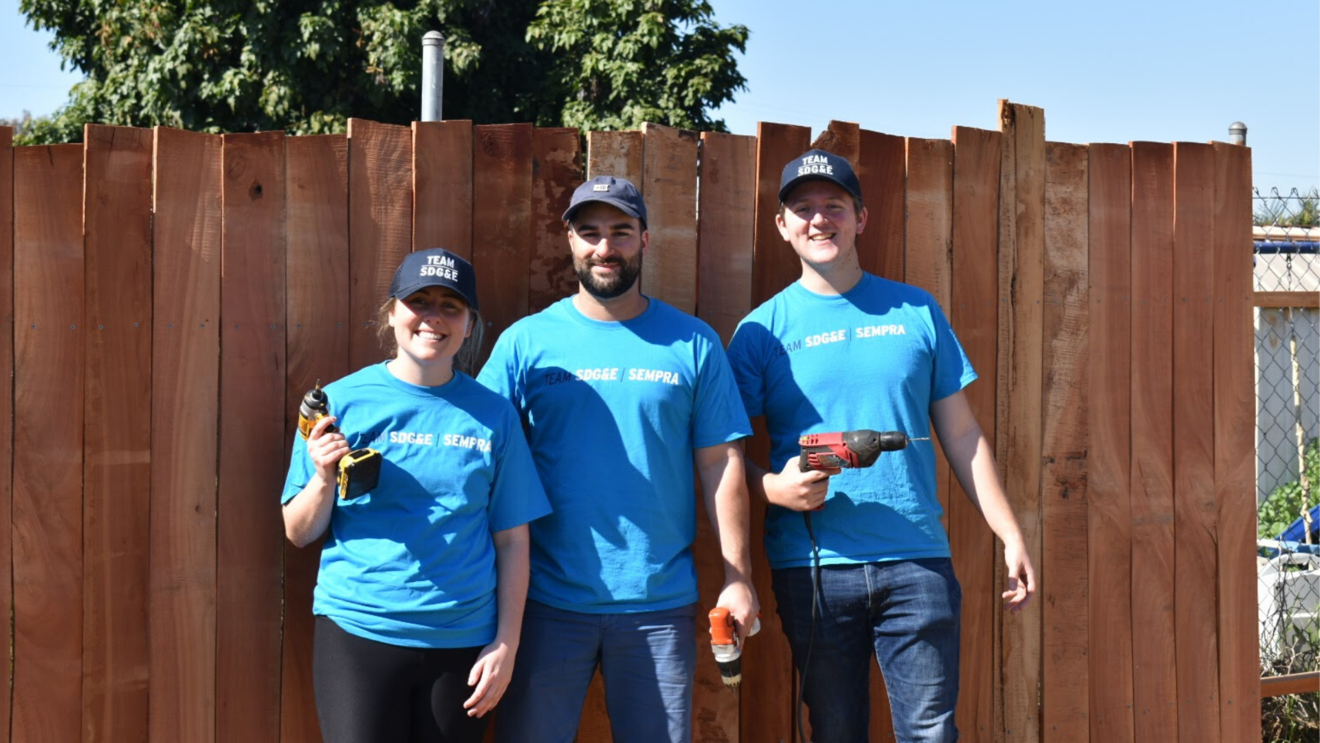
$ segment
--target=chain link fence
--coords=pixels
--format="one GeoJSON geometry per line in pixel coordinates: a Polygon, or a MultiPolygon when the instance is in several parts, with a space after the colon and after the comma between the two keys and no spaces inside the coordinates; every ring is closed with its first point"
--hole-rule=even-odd
{"type": "Polygon", "coordinates": [[[1280,194],[1276,189],[1264,195],[1257,189],[1254,194],[1254,286],[1258,298],[1267,298],[1255,310],[1255,344],[1257,407],[1256,476],[1259,517],[1259,618],[1262,676],[1279,675],[1315,670],[1320,662],[1320,536],[1320,513],[1315,510],[1320,483],[1320,449],[1317,410],[1320,406],[1320,310],[1315,299],[1320,288],[1320,192],[1280,194]]]}

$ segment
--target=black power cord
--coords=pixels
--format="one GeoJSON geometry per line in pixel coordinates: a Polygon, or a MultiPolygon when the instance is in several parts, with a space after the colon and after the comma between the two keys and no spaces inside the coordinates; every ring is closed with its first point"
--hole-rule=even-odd
{"type": "Polygon", "coordinates": [[[799,676],[797,701],[795,715],[799,743],[808,743],[804,732],[802,716],[804,692],[809,664],[814,644],[817,622],[820,611],[820,569],[819,548],[813,533],[810,511],[804,511],[803,514],[806,530],[812,545],[812,566],[811,570],[812,594],[812,604],[808,646],[799,676]]]}

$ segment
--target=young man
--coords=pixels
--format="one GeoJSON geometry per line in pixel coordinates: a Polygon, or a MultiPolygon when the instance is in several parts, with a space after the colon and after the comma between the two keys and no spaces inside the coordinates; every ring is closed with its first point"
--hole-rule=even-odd
{"type": "Polygon", "coordinates": [[[766,544],[778,610],[800,674],[815,740],[821,743],[867,741],[869,657],[874,653],[887,681],[897,737],[900,741],[954,741],[958,735],[953,722],[958,685],[959,620],[961,597],[936,496],[932,442],[918,439],[901,451],[883,453],[872,468],[800,472],[799,435],[859,429],[897,430],[915,439],[929,438],[932,423],[957,478],[1005,546],[1009,591],[1003,595],[1012,612],[1026,604],[1034,590],[1034,577],[1023,539],[997,476],[993,454],[961,390],[977,377],[935,300],[922,290],[867,274],[860,267],[855,244],[867,221],[859,183],[847,159],[814,149],[784,166],[777,228],[800,258],[802,278],[745,317],[729,346],[729,357],[750,417],[764,416],[772,447],[769,473],[748,461],[749,490],[767,500],[766,544]],[[814,550],[819,549],[819,606],[813,622],[814,550]]]}
{"type": "Polygon", "coordinates": [[[569,743],[574,740],[588,684],[599,665],[605,682],[607,708],[616,741],[674,743],[690,742],[698,593],[691,546],[695,538],[694,466],[725,560],[725,585],[718,602],[734,615],[741,632],[760,610],[750,582],[747,494],[739,441],[752,432],[718,336],[704,323],[642,293],[637,282],[649,243],[645,206],[637,189],[623,178],[600,176],[577,188],[563,217],[580,286],[577,293],[513,325],[498,341],[478,380],[510,399],[522,415],[537,468],[554,511],[531,527],[531,582],[517,667],[495,727],[500,743],[569,743]]]}

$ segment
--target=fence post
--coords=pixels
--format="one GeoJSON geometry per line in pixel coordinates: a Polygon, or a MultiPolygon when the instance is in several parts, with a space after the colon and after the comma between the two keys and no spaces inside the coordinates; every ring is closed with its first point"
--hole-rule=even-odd
{"type": "Polygon", "coordinates": [[[443,68],[444,36],[438,31],[433,30],[424,34],[422,42],[423,52],[421,121],[442,121],[443,68]]]}

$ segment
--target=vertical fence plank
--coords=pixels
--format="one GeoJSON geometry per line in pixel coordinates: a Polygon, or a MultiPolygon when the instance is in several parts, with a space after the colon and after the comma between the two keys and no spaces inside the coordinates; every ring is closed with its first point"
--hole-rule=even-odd
{"type": "Polygon", "coordinates": [[[78,740],[81,734],[82,576],[82,515],[84,335],[84,283],[81,199],[83,152],[81,144],[17,149],[14,161],[15,202],[14,261],[15,373],[13,489],[13,736],[15,740],[78,740]]]}
{"type": "MultiPolygon", "coordinates": [[[[845,158],[856,167],[860,152],[860,127],[857,123],[831,120],[826,129],[809,145],[814,149],[822,149],[845,158]]],[[[867,194],[864,187],[863,194],[867,194]]]]}
{"type": "Polygon", "coordinates": [[[642,131],[616,131],[612,132],[587,132],[588,158],[588,179],[603,175],[610,175],[626,178],[645,193],[643,186],[644,154],[644,140],[642,131]]]}
{"type": "MultiPolygon", "coordinates": [[[[1002,138],[1001,133],[955,126],[953,133],[954,146],[951,302],[948,309],[952,327],[980,378],[966,390],[969,405],[983,430],[994,445],[998,308],[996,293],[996,223],[1002,138]]],[[[992,533],[956,481],[951,478],[949,524],[955,569],[963,590],[961,642],[960,687],[957,718],[961,734],[969,741],[991,741],[994,735],[993,688],[993,616],[999,601],[993,592],[995,567],[999,564],[992,533]]]]}
{"type": "MultiPolygon", "coordinates": [[[[698,266],[697,316],[712,326],[727,345],[738,321],[752,309],[750,273],[754,230],[755,180],[755,137],[703,132],[701,150],[698,266]]],[[[698,619],[698,651],[694,713],[695,740],[725,743],[739,743],[740,701],[752,698],[744,677],[744,688],[733,694],[725,687],[706,640],[710,622],[704,616],[698,619]]],[[[694,551],[703,614],[714,606],[724,583],[723,561],[717,538],[711,527],[703,499],[698,499],[697,536],[694,551]]],[[[764,639],[760,635],[748,646],[748,653],[760,651],[764,639]]]]}
{"type": "Polygon", "coordinates": [[[1255,551],[1256,523],[1253,447],[1254,428],[1253,350],[1251,262],[1251,155],[1246,147],[1215,143],[1215,208],[1213,248],[1215,290],[1214,419],[1215,494],[1218,507],[1219,655],[1221,734],[1224,741],[1246,741],[1259,739],[1261,731],[1259,648],[1257,631],[1255,551]]]}
{"type": "Polygon", "coordinates": [[[277,494],[283,484],[284,463],[270,454],[283,450],[285,425],[285,140],[282,132],[223,135],[223,190],[220,402],[223,411],[219,432],[217,543],[217,741],[279,741],[279,716],[282,554],[283,530],[277,494]]]}
{"type": "Polygon", "coordinates": [[[697,133],[648,123],[642,126],[645,139],[643,176],[650,244],[645,254],[642,281],[643,291],[689,314],[696,312],[697,233],[696,229],[697,133]]]}
{"type": "MultiPolygon", "coordinates": [[[[770,570],[764,547],[765,503],[753,501],[750,510],[754,586],[761,604],[764,640],[743,658],[744,674],[744,694],[754,695],[755,703],[747,702],[747,713],[741,715],[741,741],[789,741],[796,735],[793,719],[796,697],[792,659],[775,607],[770,581],[770,570]]],[[[756,168],[751,307],[756,307],[796,280],[800,274],[800,262],[779,234],[775,221],[779,205],[777,195],[783,166],[809,149],[810,128],[762,122],[758,126],[756,168]]],[[[762,424],[757,422],[755,436],[747,447],[747,456],[766,468],[769,461],[769,443],[762,424]]]]}
{"type": "Polygon", "coordinates": [[[856,161],[857,171],[868,213],[866,230],[857,238],[859,259],[864,270],[891,280],[902,281],[905,274],[904,266],[905,256],[904,244],[905,141],[900,137],[861,129],[859,136],[859,153],[856,161]]]}
{"type": "Polygon", "coordinates": [[[1174,613],[1174,565],[1172,431],[1173,368],[1172,343],[1173,200],[1172,196],[1173,154],[1172,145],[1138,142],[1132,144],[1132,285],[1133,289],[1132,344],[1132,410],[1133,624],[1142,629],[1134,634],[1134,661],[1135,726],[1138,742],[1172,741],[1177,738],[1174,613]]]}
{"type": "Polygon", "coordinates": [[[473,204],[472,155],[473,133],[472,122],[467,120],[412,123],[413,158],[413,252],[441,246],[469,260],[472,255],[472,222],[473,204]]]}
{"type": "MultiPolygon", "coordinates": [[[[1043,317],[1042,306],[1045,235],[1045,169],[1044,115],[1042,109],[1001,101],[1001,132],[1010,144],[1011,159],[1005,159],[1001,180],[1012,184],[1010,190],[1001,194],[1001,214],[1010,210],[1015,216],[1011,230],[1005,233],[1001,224],[1001,257],[1009,250],[1013,251],[1010,303],[1011,345],[1009,349],[1007,419],[998,429],[1006,433],[1005,487],[1036,571],[1037,589],[1045,593],[1051,580],[1041,554],[1041,482],[1043,355],[1043,317]]],[[[1011,740],[1033,741],[1040,740],[1041,614],[1043,602],[1035,601],[1017,615],[1003,617],[1002,660],[1004,735],[1011,740]]],[[[1002,571],[996,571],[998,585],[1004,580],[1002,571]]]]}
{"type": "Polygon", "coordinates": [[[151,483],[151,354],[152,134],[149,130],[88,125],[85,134],[85,177],[84,204],[86,287],[86,387],[84,449],[84,626],[83,673],[84,741],[141,741],[147,737],[149,655],[147,609],[150,487],[151,483]]]}
{"type": "Polygon", "coordinates": [[[1217,711],[1219,690],[1216,586],[1217,560],[1216,547],[1217,513],[1214,485],[1213,305],[1214,261],[1205,259],[1206,247],[1214,243],[1214,148],[1203,144],[1176,143],[1174,151],[1173,363],[1176,382],[1173,391],[1175,558],[1175,619],[1179,740],[1188,743],[1218,743],[1220,729],[1217,711]]]}
{"type": "Polygon", "coordinates": [[[153,264],[152,409],[151,599],[150,740],[207,743],[215,738],[216,604],[216,498],[222,195],[222,141],[220,137],[159,128],[155,129],[155,167],[153,264]]]}
{"type": "MultiPolygon", "coordinates": [[[[930,292],[947,315],[952,302],[951,281],[952,220],[953,210],[953,145],[951,141],[909,138],[906,143],[907,173],[904,234],[905,254],[905,281],[930,292]]],[[[937,496],[944,512],[943,522],[948,529],[950,470],[941,445],[935,445],[937,496]]]]}
{"type": "Polygon", "coordinates": [[[486,344],[487,349],[509,325],[527,314],[532,232],[531,218],[533,129],[530,124],[477,126],[475,134],[474,191],[482,196],[474,212],[474,233],[483,236],[474,246],[473,264],[476,273],[480,307],[491,342],[486,344]]]}
{"type": "Polygon", "coordinates": [[[575,292],[577,288],[577,278],[572,265],[572,254],[568,247],[562,216],[569,204],[573,192],[582,181],[581,142],[578,130],[571,128],[539,128],[534,131],[533,144],[532,227],[528,314],[539,312],[558,300],[575,292]]]}
{"type": "MultiPolygon", "coordinates": [[[[287,143],[287,245],[286,262],[287,340],[287,383],[285,388],[283,452],[286,463],[297,420],[296,408],[303,394],[319,381],[323,385],[349,373],[349,317],[348,142],[344,135],[288,138],[287,143]]],[[[320,540],[300,550],[285,542],[284,625],[281,683],[281,740],[287,743],[317,743],[321,740],[312,686],[312,595],[320,563],[320,540]]],[[[266,493],[273,503],[278,501],[277,493],[266,493]]]]}
{"type": "Polygon", "coordinates": [[[1045,152],[1045,191],[1043,301],[1043,352],[1042,509],[1042,571],[1051,578],[1040,596],[1043,631],[1041,738],[1048,743],[1088,740],[1088,710],[1087,486],[1088,330],[1087,147],[1048,142],[1045,152]]]}
{"type": "MultiPolygon", "coordinates": [[[[13,271],[14,207],[14,151],[12,146],[13,128],[0,126],[0,372],[10,373],[10,383],[0,385],[0,616],[12,616],[13,605],[12,536],[13,411],[14,407],[12,376],[14,365],[14,275],[13,271]]],[[[8,743],[11,730],[12,668],[9,673],[0,673],[0,742],[8,743]]],[[[0,622],[0,646],[13,647],[12,622],[0,622]]]]}
{"type": "Polygon", "coordinates": [[[1087,410],[1087,424],[1090,435],[1087,500],[1089,616],[1090,741],[1128,743],[1134,740],[1133,702],[1131,510],[1129,486],[1130,455],[1131,212],[1131,161],[1127,146],[1094,143],[1089,146],[1087,173],[1089,188],[1088,226],[1089,244],[1091,366],[1088,387],[1091,404],[1087,410]]]}
{"type": "Polygon", "coordinates": [[[412,159],[411,131],[407,128],[351,118],[348,125],[349,181],[350,368],[356,369],[381,361],[385,355],[376,339],[375,311],[385,299],[395,270],[412,248],[412,180],[410,170],[412,159]]]}

